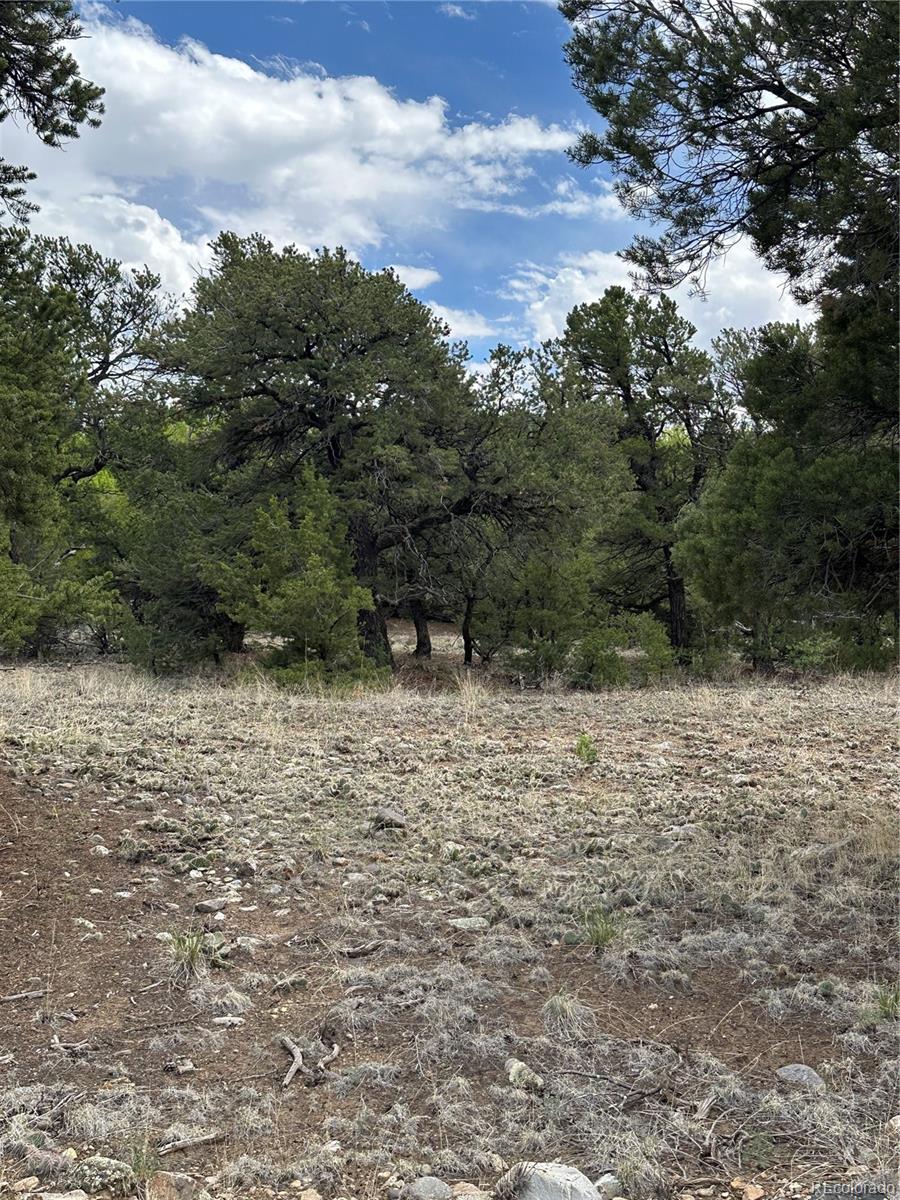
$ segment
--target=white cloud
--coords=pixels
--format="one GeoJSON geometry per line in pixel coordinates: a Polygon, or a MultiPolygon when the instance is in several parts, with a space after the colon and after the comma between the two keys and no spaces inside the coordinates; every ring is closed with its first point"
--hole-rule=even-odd
{"type": "Polygon", "coordinates": [[[436,315],[450,327],[452,337],[459,339],[485,337],[494,337],[498,331],[485,316],[475,310],[465,310],[448,307],[432,302],[430,306],[436,315]]]}
{"type": "MultiPolygon", "coordinates": [[[[746,243],[734,247],[727,256],[712,265],[708,274],[705,299],[690,295],[686,284],[673,292],[682,313],[697,327],[699,342],[706,344],[725,327],[757,326],[775,320],[804,322],[814,319],[815,313],[798,305],[776,277],[765,269],[746,243]]],[[[581,254],[565,254],[552,266],[523,263],[505,283],[502,295],[522,308],[528,336],[540,340],[556,336],[563,331],[567,314],[575,305],[599,300],[607,286],[630,286],[629,266],[613,253],[594,251],[581,254]]]]}
{"type": "Polygon", "coordinates": [[[442,277],[439,272],[431,268],[404,265],[392,264],[391,268],[408,288],[412,290],[424,289],[441,281],[442,277]]]}
{"type": "Polygon", "coordinates": [[[64,234],[74,241],[88,243],[132,269],[148,264],[159,274],[166,289],[176,295],[187,292],[198,274],[209,264],[210,256],[207,236],[190,239],[153,207],[133,202],[120,195],[100,193],[81,196],[75,204],[63,204],[53,199],[42,199],[40,211],[30,221],[33,232],[51,235],[64,234]]]}
{"type": "Polygon", "coordinates": [[[4,126],[4,157],[30,165],[39,174],[31,193],[45,210],[42,225],[75,236],[95,235],[98,248],[112,254],[139,243],[170,286],[181,287],[204,242],[224,227],[243,232],[261,230],[276,242],[294,241],[305,246],[344,244],[358,253],[385,243],[395,233],[440,228],[459,210],[481,202],[514,203],[540,154],[561,152],[572,140],[572,132],[525,116],[453,126],[441,97],[407,101],[371,77],[327,77],[319,66],[282,59],[269,70],[215,53],[196,41],[184,40],[175,47],[161,43],[147,26],[93,5],[85,11],[85,38],[74,47],[83,74],[105,86],[106,113],[99,131],[86,131],[62,152],[44,147],[26,130],[4,126]]]}
{"type": "Polygon", "coordinates": [[[461,5],[454,3],[444,3],[439,6],[438,11],[446,17],[472,21],[476,19],[475,14],[465,9],[461,5]]]}
{"type": "Polygon", "coordinates": [[[553,199],[531,204],[474,197],[464,203],[464,207],[477,211],[502,213],[528,219],[550,215],[607,220],[618,220],[627,216],[615,195],[611,184],[606,180],[594,179],[594,191],[580,188],[570,176],[557,179],[553,192],[553,199]]]}

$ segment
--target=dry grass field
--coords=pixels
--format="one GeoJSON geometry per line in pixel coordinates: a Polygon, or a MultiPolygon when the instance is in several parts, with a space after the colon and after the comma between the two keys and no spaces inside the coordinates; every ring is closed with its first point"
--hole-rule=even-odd
{"type": "Polygon", "coordinates": [[[896,812],[893,683],[850,679],[795,685],[761,682],[578,694],[504,690],[467,676],[440,692],[405,687],[344,697],[287,695],[261,683],[163,682],[115,667],[24,667],[0,675],[0,1171],[0,1193],[25,1175],[71,1187],[85,1157],[97,1152],[129,1162],[141,1181],[159,1165],[193,1173],[212,1196],[291,1194],[312,1186],[324,1197],[396,1197],[398,1182],[426,1174],[491,1190],[506,1167],[525,1159],[571,1163],[593,1179],[613,1168],[626,1198],[807,1196],[814,1183],[891,1177],[900,1109],[897,1076],[896,812]],[[787,1082],[775,1072],[790,1063],[813,1067],[812,1084],[787,1082]],[[283,1037],[302,1054],[302,1068],[283,1086],[292,1058],[283,1037]]]}

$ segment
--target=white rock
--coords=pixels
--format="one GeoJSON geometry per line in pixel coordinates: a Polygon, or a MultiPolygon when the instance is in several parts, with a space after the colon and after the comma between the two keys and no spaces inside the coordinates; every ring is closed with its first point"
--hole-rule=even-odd
{"type": "Polygon", "coordinates": [[[819,1074],[812,1068],[804,1064],[788,1064],[777,1069],[775,1073],[776,1077],[780,1082],[797,1087],[803,1087],[821,1090],[825,1088],[825,1082],[819,1074]]]}
{"type": "Polygon", "coordinates": [[[450,919],[448,924],[455,929],[465,932],[472,932],[489,929],[489,922],[486,918],[477,916],[450,919]]]}
{"type": "Polygon", "coordinates": [[[605,1200],[616,1200],[617,1197],[623,1196],[623,1187],[619,1179],[615,1174],[608,1172],[595,1181],[595,1185],[598,1190],[605,1200]]]}
{"type": "Polygon", "coordinates": [[[558,1163],[534,1163],[524,1162],[516,1165],[498,1181],[496,1191],[503,1192],[505,1188],[519,1200],[603,1200],[599,1191],[582,1172],[573,1167],[558,1163]]]}
{"type": "Polygon", "coordinates": [[[452,1200],[453,1192],[449,1185],[434,1176],[423,1176],[406,1185],[401,1193],[401,1200],[452,1200]]]}

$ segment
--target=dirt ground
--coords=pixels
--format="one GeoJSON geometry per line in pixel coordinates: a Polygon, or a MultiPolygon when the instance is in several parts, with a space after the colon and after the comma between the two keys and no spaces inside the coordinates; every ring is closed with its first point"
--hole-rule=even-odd
{"type": "Polygon", "coordinates": [[[69,1164],[97,1151],[132,1163],[140,1180],[158,1166],[192,1172],[215,1195],[253,1196],[313,1186],[324,1196],[383,1197],[397,1181],[425,1173],[490,1189],[507,1166],[524,1159],[567,1161],[593,1177],[614,1168],[628,1197],[801,1194],[823,1180],[883,1179],[893,1170],[897,1095],[896,840],[892,691],[883,681],[684,687],[587,695],[501,692],[468,675],[438,694],[405,687],[357,697],[288,696],[260,683],[158,682],[115,667],[23,668],[0,675],[0,728],[6,765],[0,783],[0,1188],[33,1173],[65,1179],[69,1164]],[[775,1076],[786,1063],[814,1067],[822,1086],[798,1089],[775,1076]],[[302,1052],[304,1068],[285,1089],[287,1035],[302,1052]],[[210,1136],[213,1140],[159,1157],[160,1147],[210,1136]],[[511,1058],[541,1076],[516,1075],[511,1058]]]}

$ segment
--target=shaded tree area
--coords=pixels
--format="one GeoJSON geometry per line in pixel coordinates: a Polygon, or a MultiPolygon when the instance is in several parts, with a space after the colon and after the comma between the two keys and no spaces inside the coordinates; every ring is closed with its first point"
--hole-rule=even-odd
{"type": "MultiPolygon", "coordinates": [[[[283,684],[376,679],[394,664],[386,621],[400,615],[414,623],[417,659],[431,656],[430,621],[457,624],[466,667],[495,663],[522,680],[597,687],[730,663],[866,669],[891,663],[896,643],[896,234],[891,89],[896,68],[884,50],[894,8],[876,2],[737,6],[729,0],[572,0],[562,7],[575,24],[567,52],[579,87],[607,124],[579,142],[576,158],[612,165],[624,204],[663,230],[628,251],[652,289],[615,287],[571,312],[560,337],[533,348],[499,346],[477,370],[440,320],[389,271],[367,271],[343,248],[308,252],[223,232],[191,294],[176,308],[150,270],[133,270],[62,238],[32,237],[17,223],[2,231],[0,272],[0,650],[42,656],[80,639],[163,672],[244,655],[283,684]],[[747,236],[810,306],[813,323],[723,331],[708,351],[662,287],[695,275],[736,236],[747,236]]],[[[0,115],[21,114],[53,145],[99,117],[99,89],[80,79],[64,44],[79,34],[67,4],[6,5],[0,115]]],[[[25,217],[24,176],[0,175],[0,193],[17,218],[25,217]]]]}

